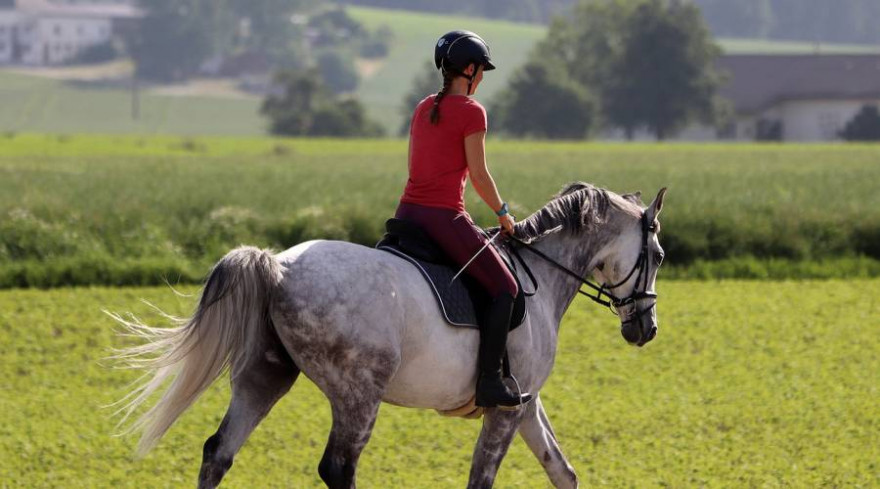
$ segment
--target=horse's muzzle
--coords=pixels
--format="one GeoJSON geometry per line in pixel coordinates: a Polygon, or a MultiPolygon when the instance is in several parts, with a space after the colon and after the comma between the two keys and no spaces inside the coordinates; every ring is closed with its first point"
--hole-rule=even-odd
{"type": "Polygon", "coordinates": [[[621,333],[624,338],[629,344],[641,347],[648,343],[656,336],[658,329],[655,320],[655,316],[652,314],[653,304],[652,307],[642,311],[637,312],[632,316],[623,322],[621,326],[621,333]]]}

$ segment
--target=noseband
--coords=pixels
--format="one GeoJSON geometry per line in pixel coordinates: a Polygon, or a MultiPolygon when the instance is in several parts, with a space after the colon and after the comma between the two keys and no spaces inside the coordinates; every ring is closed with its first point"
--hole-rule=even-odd
{"type": "MultiPolygon", "coordinates": [[[[613,284],[604,283],[599,285],[588,279],[581,276],[520,239],[512,237],[512,239],[522,245],[528,250],[558,268],[565,273],[581,282],[582,285],[577,292],[604,306],[608,307],[616,314],[620,307],[632,304],[641,299],[651,298],[655,299],[659,296],[655,293],[647,291],[649,278],[647,273],[648,265],[648,241],[649,233],[655,231],[654,223],[649,223],[646,213],[642,213],[641,219],[642,241],[640,253],[631,270],[621,281],[613,284]],[[637,272],[636,281],[630,295],[621,298],[610,292],[626,283],[637,272]],[[595,290],[595,296],[583,290],[583,284],[595,290]]],[[[655,302],[649,307],[626,320],[631,321],[654,308],[655,302]]]]}

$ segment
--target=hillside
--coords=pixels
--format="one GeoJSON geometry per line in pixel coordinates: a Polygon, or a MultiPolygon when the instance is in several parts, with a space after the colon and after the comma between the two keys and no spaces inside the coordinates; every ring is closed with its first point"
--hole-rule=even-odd
{"type": "Polygon", "coordinates": [[[388,56],[371,76],[363,79],[357,94],[367,106],[371,115],[394,133],[401,123],[401,102],[413,79],[426,61],[433,59],[433,46],[442,33],[457,29],[465,29],[477,32],[490,43],[497,70],[485,77],[476,98],[487,101],[504,86],[506,80],[525,59],[531,46],[543,37],[545,30],[543,26],[502,21],[385,9],[349,7],[350,14],[371,29],[384,25],[391,27],[395,34],[395,40],[388,56]]]}

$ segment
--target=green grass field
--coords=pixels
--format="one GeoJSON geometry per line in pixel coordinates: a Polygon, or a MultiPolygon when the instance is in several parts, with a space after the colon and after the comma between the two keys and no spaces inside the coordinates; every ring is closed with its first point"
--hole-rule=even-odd
{"type": "Polygon", "coordinates": [[[153,134],[181,134],[257,135],[265,133],[266,122],[258,113],[260,99],[235,99],[216,97],[141,95],[141,110],[139,120],[132,119],[131,94],[122,89],[78,88],[61,81],[0,71],[0,132],[89,133],[120,134],[130,133],[153,134]]]}
{"type": "MultiPolygon", "coordinates": [[[[0,71],[0,131],[68,133],[112,133],[216,135],[255,135],[265,133],[266,123],[258,113],[259,99],[234,99],[205,96],[169,96],[146,93],[142,96],[140,120],[132,120],[130,94],[126,89],[81,88],[59,80],[0,71]]],[[[348,7],[351,15],[371,29],[387,24],[396,35],[390,53],[369,76],[364,76],[356,94],[366,105],[370,116],[381,122],[390,134],[396,134],[402,119],[402,100],[425,61],[431,59],[433,44],[442,33],[455,29],[466,28],[478,32],[490,42],[498,70],[485,78],[477,98],[486,103],[504,86],[516,67],[523,63],[534,43],[543,37],[546,27],[540,25],[385,9],[348,7]]],[[[815,53],[816,45],[807,43],[721,38],[719,42],[728,53],[815,53]]],[[[823,53],[851,53],[878,52],[880,48],[872,46],[822,44],[819,49],[823,53]]]]}
{"type": "MultiPolygon", "coordinates": [[[[359,141],[156,137],[20,135],[0,138],[0,287],[53,286],[79,284],[138,285],[198,281],[213,262],[240,243],[283,249],[310,238],[344,239],[372,246],[381,236],[384,220],[392,215],[406,179],[406,142],[395,140],[359,141]]],[[[620,193],[641,190],[648,202],[662,186],[670,187],[660,240],[667,252],[666,277],[720,277],[767,278],[880,276],[880,196],[875,189],[880,177],[880,147],[868,145],[632,145],[490,141],[488,151],[494,176],[516,215],[524,218],[544,204],[565,183],[581,179],[620,193]]],[[[484,226],[495,222],[489,210],[469,187],[466,197],[470,212],[484,226]]]]}
{"type": "MultiPolygon", "coordinates": [[[[577,299],[563,322],[557,366],[542,394],[562,446],[581,478],[582,487],[683,488],[868,488],[880,486],[880,410],[880,356],[876,322],[880,312],[880,280],[769,282],[671,282],[658,279],[660,334],[643,350],[625,345],[614,317],[586,300],[577,299]]],[[[136,373],[108,368],[101,359],[125,343],[113,335],[114,323],[99,310],[133,311],[155,325],[157,316],[138,300],[144,298],[175,314],[188,314],[195,299],[177,297],[168,289],[113,289],[94,288],[45,291],[0,291],[0,472],[1,488],[174,488],[194,486],[204,440],[216,429],[228,401],[228,387],[220,381],[174,426],[155,451],[142,461],[132,458],[135,439],[113,437],[114,424],[104,406],[121,396],[136,373]]],[[[366,488],[464,488],[479,422],[441,418],[432,412],[383,406],[371,441],[360,462],[359,485],[366,488]]],[[[313,384],[302,377],[246,443],[222,487],[320,487],[316,469],[329,429],[329,406],[313,384]]],[[[521,440],[516,439],[501,469],[496,487],[549,488],[545,475],[521,440]]]]}

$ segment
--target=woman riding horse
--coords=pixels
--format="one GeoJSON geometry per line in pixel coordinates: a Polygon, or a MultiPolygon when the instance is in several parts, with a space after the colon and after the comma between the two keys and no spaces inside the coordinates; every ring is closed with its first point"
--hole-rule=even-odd
{"type": "MultiPolygon", "coordinates": [[[[497,214],[503,234],[513,234],[514,218],[500,196],[495,183],[488,170],[485,154],[485,139],[487,128],[486,112],[482,105],[472,98],[483,78],[483,72],[495,69],[491,61],[488,45],[477,35],[468,31],[452,31],[441,37],[435,47],[435,63],[443,76],[443,87],[437,94],[426,97],[416,107],[410,124],[409,177],[395,217],[416,223],[461,267],[483,248],[487,240],[465,209],[463,194],[467,176],[483,201],[497,214]]],[[[505,350],[511,314],[518,287],[516,281],[494,248],[488,246],[464,270],[486,288],[492,298],[492,302],[480,324],[479,366],[480,373],[476,386],[475,405],[482,407],[514,407],[530,401],[531,395],[513,393],[502,381],[502,357],[505,350]]]]}

